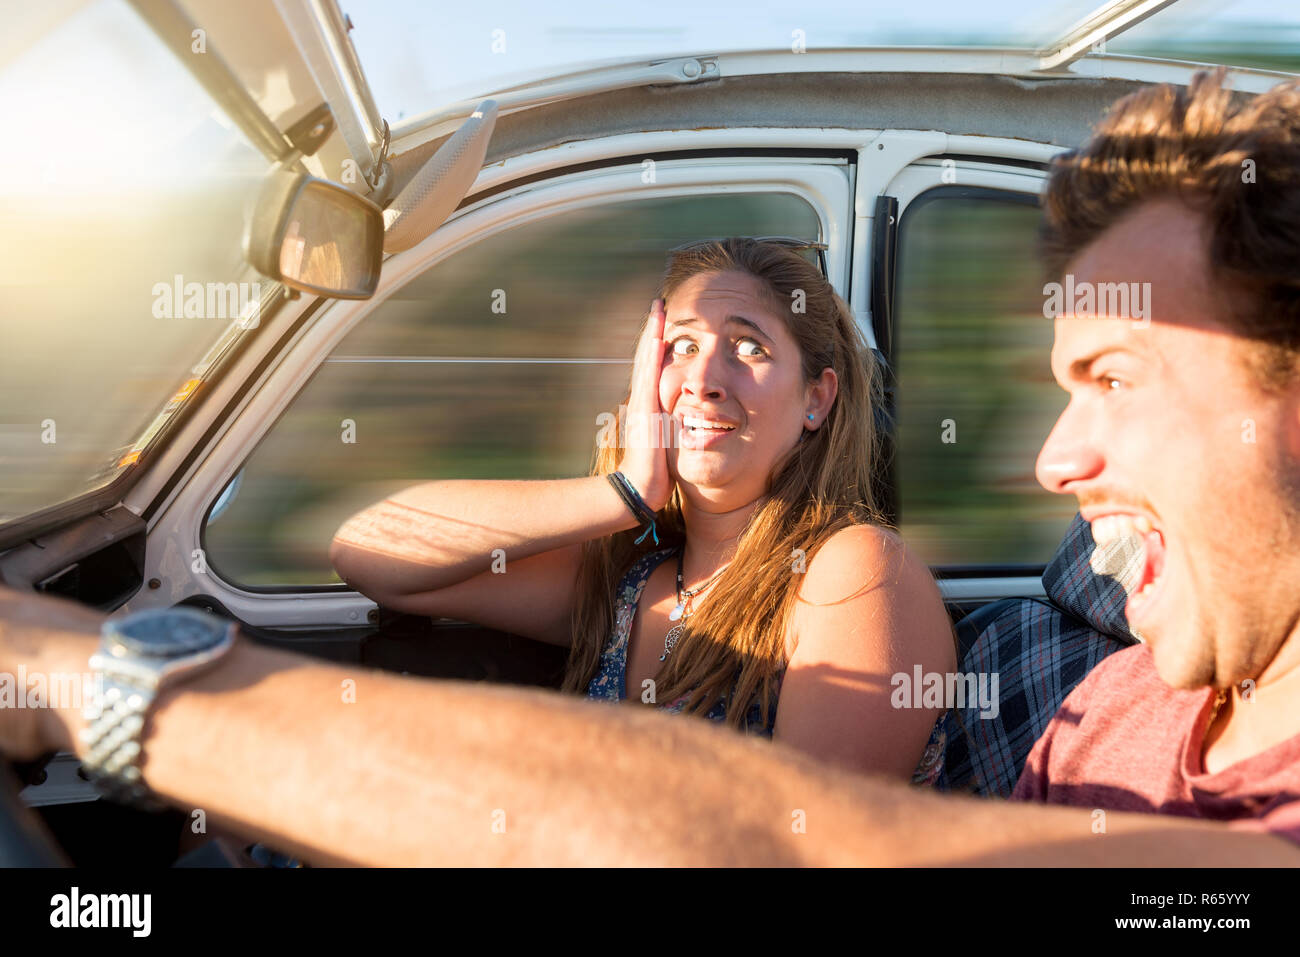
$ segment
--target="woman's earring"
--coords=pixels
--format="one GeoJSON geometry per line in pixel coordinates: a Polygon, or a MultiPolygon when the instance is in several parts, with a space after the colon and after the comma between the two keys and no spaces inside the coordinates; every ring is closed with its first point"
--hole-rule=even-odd
{"type": "Polygon", "coordinates": [[[807,416],[807,417],[810,421],[815,419],[815,415],[811,413],[810,412],[807,416]]]}

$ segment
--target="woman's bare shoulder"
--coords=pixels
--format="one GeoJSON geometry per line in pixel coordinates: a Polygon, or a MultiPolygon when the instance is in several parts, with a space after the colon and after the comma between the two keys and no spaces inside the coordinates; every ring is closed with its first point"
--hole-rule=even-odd
{"type": "Polygon", "coordinates": [[[923,574],[926,579],[930,578],[928,569],[913,555],[897,532],[882,526],[864,523],[847,526],[836,531],[815,551],[808,563],[804,581],[800,590],[800,599],[811,602],[839,601],[851,596],[872,584],[902,584],[923,574]]]}
{"type": "Polygon", "coordinates": [[[791,659],[800,646],[802,634],[814,637],[814,654],[826,657],[861,654],[863,633],[893,636],[905,616],[910,643],[927,646],[935,662],[952,658],[951,629],[939,590],[927,565],[911,552],[896,531],[875,525],[859,524],[839,529],[812,555],[793,610],[785,648],[791,659]]]}

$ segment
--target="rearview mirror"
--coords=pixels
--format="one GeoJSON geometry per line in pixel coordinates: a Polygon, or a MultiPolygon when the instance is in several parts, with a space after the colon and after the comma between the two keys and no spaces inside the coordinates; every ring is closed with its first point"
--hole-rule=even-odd
{"type": "Polygon", "coordinates": [[[245,236],[245,257],[259,272],[292,288],[330,298],[365,299],[374,294],[380,275],[383,249],[384,223],[379,206],[339,185],[288,169],[272,173],[263,189],[245,236]]]}

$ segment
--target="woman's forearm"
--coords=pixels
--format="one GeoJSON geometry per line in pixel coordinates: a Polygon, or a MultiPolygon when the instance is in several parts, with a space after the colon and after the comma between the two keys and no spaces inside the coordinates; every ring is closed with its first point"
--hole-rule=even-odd
{"type": "Polygon", "coordinates": [[[401,491],[353,516],[338,530],[330,547],[330,558],[342,578],[372,598],[432,591],[462,582],[491,568],[494,558],[517,559],[636,527],[636,520],[605,477],[589,477],[543,481],[459,480],[427,482],[401,491]]]}

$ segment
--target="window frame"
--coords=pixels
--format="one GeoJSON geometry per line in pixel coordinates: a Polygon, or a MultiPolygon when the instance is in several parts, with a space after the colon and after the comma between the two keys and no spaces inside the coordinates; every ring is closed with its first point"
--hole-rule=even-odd
{"type": "MultiPolygon", "coordinates": [[[[732,155],[676,157],[668,154],[656,160],[656,183],[641,183],[645,154],[623,156],[619,162],[579,170],[559,169],[542,178],[495,190],[486,199],[474,194],[443,227],[413,249],[387,260],[379,289],[371,300],[330,302],[320,309],[295,343],[251,393],[243,407],[170,505],[168,527],[150,538],[149,552],[168,554],[170,602],[198,594],[213,599],[249,625],[282,628],[355,627],[373,621],[377,605],[344,584],[258,586],[238,583],[222,578],[208,560],[204,534],[209,513],[223,491],[332,352],[354,328],[402,286],[450,256],[506,230],[575,210],[630,200],[746,192],[781,192],[802,197],[815,211],[828,249],[828,267],[833,284],[842,295],[850,277],[854,172],[851,156],[841,150],[791,150],[796,156],[773,156],[771,150],[739,151],[732,155]],[[190,561],[200,549],[205,571],[195,572],[190,561]]],[[[158,574],[146,558],[146,577],[158,574]]]]}
{"type": "MultiPolygon", "coordinates": [[[[990,157],[973,157],[948,154],[925,157],[910,164],[891,181],[884,194],[898,202],[894,240],[900,239],[909,212],[951,195],[995,198],[1000,194],[1019,204],[1038,206],[1048,175],[1045,163],[1028,160],[1000,160],[990,157]],[[953,169],[959,170],[956,182],[944,182],[944,174],[953,169]],[[957,166],[946,167],[944,160],[952,160],[957,166]]],[[[1010,597],[1046,597],[1041,578],[1046,568],[1044,564],[1027,563],[1023,565],[992,564],[982,565],[931,565],[945,601],[951,603],[976,603],[1010,597]]],[[[890,288],[884,356],[892,369],[897,339],[896,277],[890,288]]],[[[897,456],[892,458],[888,485],[892,494],[898,495],[897,456]]],[[[896,407],[891,403],[890,420],[896,422],[896,407]]],[[[893,267],[897,270],[898,258],[894,249],[893,267]]]]}

